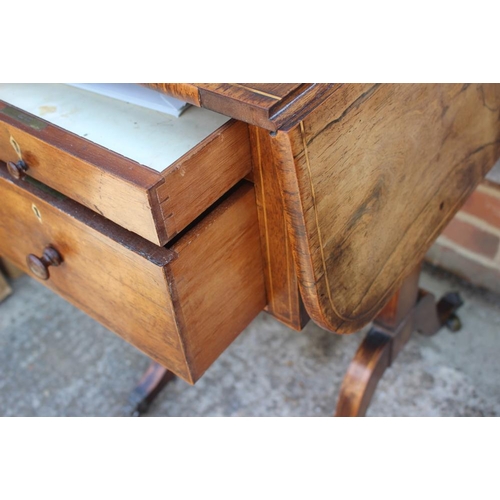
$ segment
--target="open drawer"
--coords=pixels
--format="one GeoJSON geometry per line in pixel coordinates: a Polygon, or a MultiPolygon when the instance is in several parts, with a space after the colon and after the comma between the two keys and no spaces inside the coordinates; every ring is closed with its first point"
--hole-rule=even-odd
{"type": "Polygon", "coordinates": [[[107,220],[100,215],[28,178],[23,181],[12,180],[6,171],[6,164],[0,164],[0,253],[31,275],[40,278],[51,289],[190,383],[194,383],[220,354],[265,306],[265,293],[257,217],[253,186],[243,181],[167,247],[159,247],[107,220]]]}
{"type": "Polygon", "coordinates": [[[18,176],[28,175],[38,180],[152,242],[163,245],[182,230],[240,180],[252,170],[247,125],[205,109],[191,107],[178,118],[93,94],[87,91],[60,84],[0,84],[0,161],[11,163],[18,176]]]}

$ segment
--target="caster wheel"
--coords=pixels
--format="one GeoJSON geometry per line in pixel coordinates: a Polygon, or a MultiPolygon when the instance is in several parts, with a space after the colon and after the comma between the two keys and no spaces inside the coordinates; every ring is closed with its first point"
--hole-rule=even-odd
{"type": "Polygon", "coordinates": [[[462,324],[460,319],[457,315],[453,314],[446,320],[445,326],[452,332],[457,332],[462,328],[462,324]]]}

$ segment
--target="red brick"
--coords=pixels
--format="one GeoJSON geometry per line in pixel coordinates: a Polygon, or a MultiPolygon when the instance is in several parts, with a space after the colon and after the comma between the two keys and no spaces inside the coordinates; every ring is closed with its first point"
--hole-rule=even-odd
{"type": "Polygon", "coordinates": [[[480,286],[486,288],[500,294],[500,265],[496,268],[487,267],[480,263],[472,260],[464,256],[459,254],[453,250],[442,246],[437,243],[435,243],[426,256],[426,260],[437,266],[441,267],[456,274],[461,277],[466,279],[476,286],[480,286]]]}
{"type": "Polygon", "coordinates": [[[493,258],[496,256],[500,241],[498,237],[466,222],[454,218],[448,225],[443,232],[444,236],[466,249],[486,257],[493,258]]]}
{"type": "Polygon", "coordinates": [[[468,199],[461,210],[483,220],[495,227],[500,228],[500,197],[495,197],[484,192],[476,190],[468,199]]]}

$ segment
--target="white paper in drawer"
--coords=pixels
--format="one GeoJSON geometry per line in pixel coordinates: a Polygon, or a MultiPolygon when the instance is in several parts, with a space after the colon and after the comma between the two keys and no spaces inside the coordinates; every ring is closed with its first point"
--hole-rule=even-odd
{"type": "Polygon", "coordinates": [[[164,112],[177,117],[189,106],[189,104],[151,89],[132,83],[73,83],[68,85],[70,85],[105,96],[157,111],[164,112]]]}

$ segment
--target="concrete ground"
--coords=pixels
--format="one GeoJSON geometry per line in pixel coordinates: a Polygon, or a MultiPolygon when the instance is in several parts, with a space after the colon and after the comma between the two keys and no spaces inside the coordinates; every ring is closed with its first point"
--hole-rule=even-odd
{"type": "MultiPolygon", "coordinates": [[[[145,356],[30,278],[24,276],[13,283],[14,294],[0,305],[0,416],[119,416],[129,391],[148,364],[145,356]]],[[[150,410],[149,416],[327,416],[332,413],[344,373],[362,337],[362,333],[349,336],[339,336],[325,332],[310,322],[303,332],[293,332],[262,312],[215,363],[193,388],[178,378],[165,388],[150,410]]],[[[500,297],[474,289],[447,275],[426,268],[420,284],[436,294],[452,290],[459,290],[466,301],[460,312],[464,328],[456,334],[444,329],[435,337],[427,338],[415,335],[381,381],[369,411],[368,416],[500,416],[500,297]]]]}

